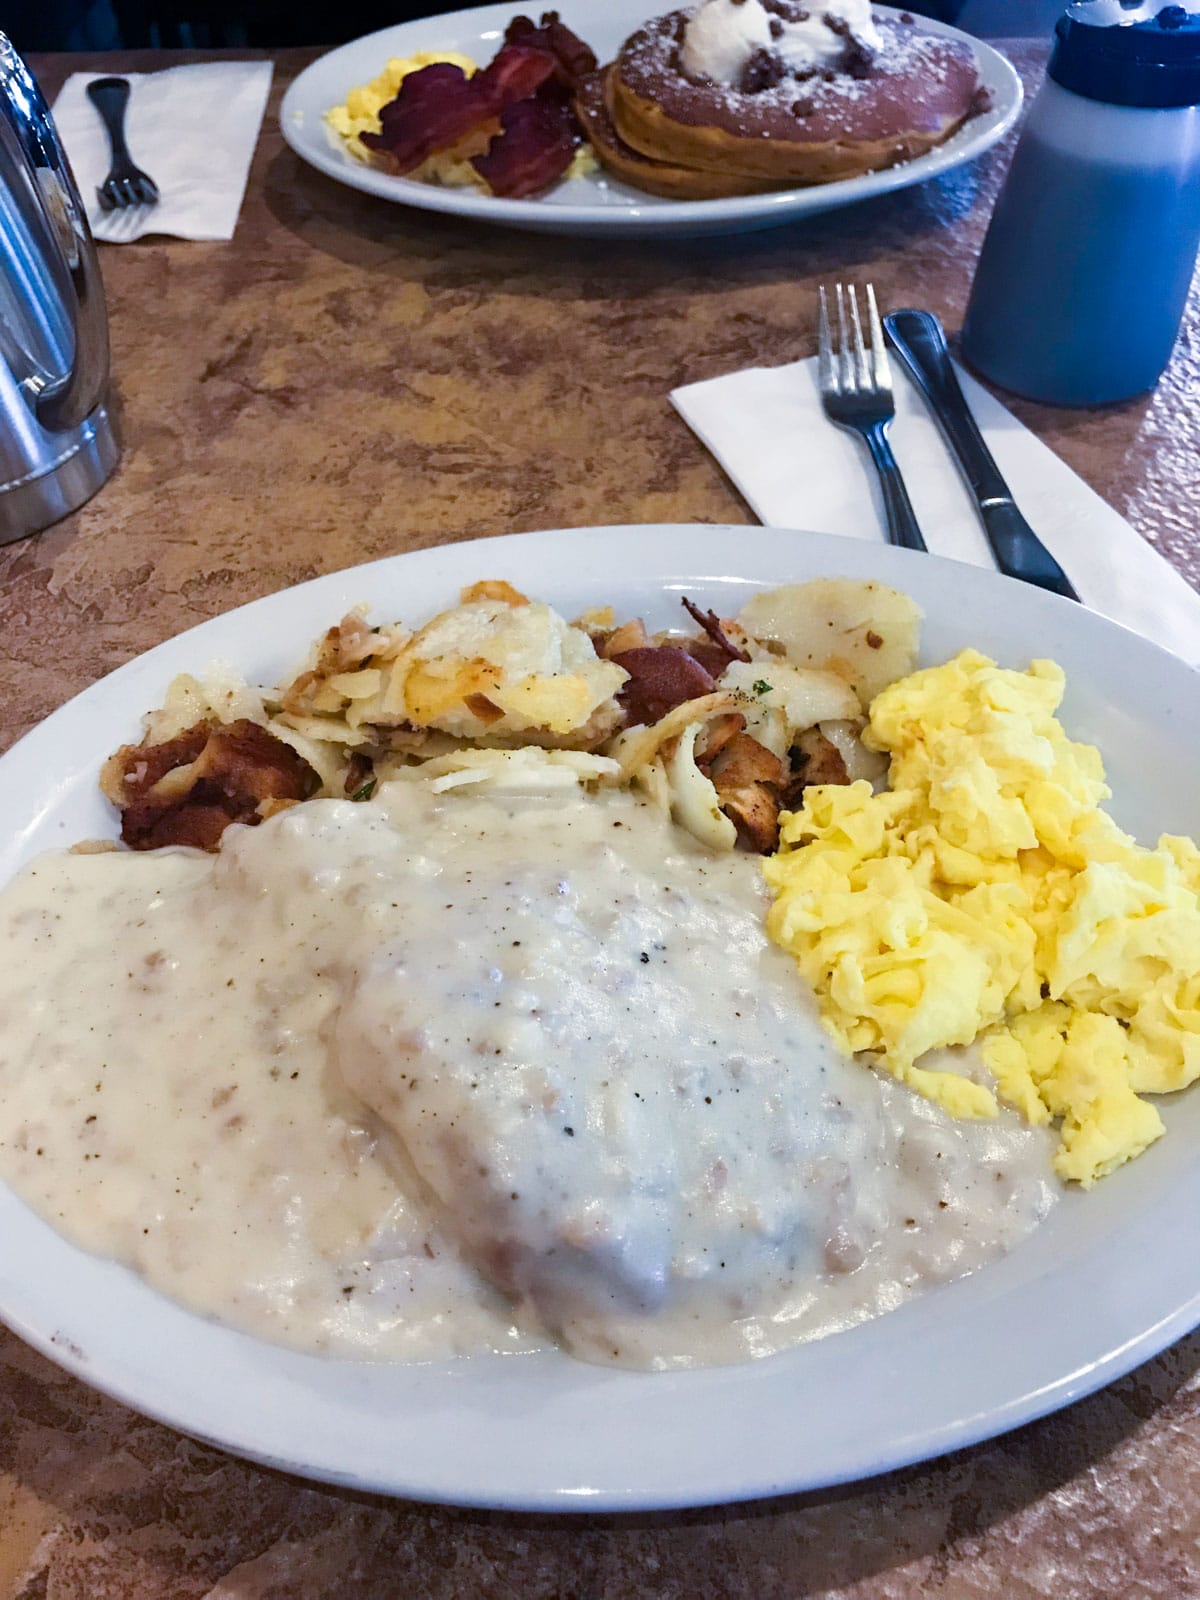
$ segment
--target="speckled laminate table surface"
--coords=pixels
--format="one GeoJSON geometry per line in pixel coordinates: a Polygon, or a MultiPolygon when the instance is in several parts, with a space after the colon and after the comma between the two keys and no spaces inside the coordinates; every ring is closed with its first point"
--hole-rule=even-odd
{"type": "MultiPolygon", "coordinates": [[[[938,183],[798,227],[722,241],[601,245],[506,234],[390,207],[341,188],[304,168],[285,147],[273,119],[280,93],[309,54],[282,55],[237,234],[231,245],[150,241],[102,252],[127,447],[120,473],[90,506],[39,538],[0,550],[0,747],[101,675],[172,633],[249,599],[357,561],[467,537],[568,524],[670,520],[750,521],[746,506],[665,402],[670,387],[748,365],[811,354],[814,284],[837,273],[875,281],[884,303],[928,304],[954,328],[1008,148],[938,183]]],[[[282,1600],[335,1593],[342,1599],[485,1596],[495,1600],[790,1600],[802,1596],[966,1600],[1183,1600],[1200,1594],[1200,1336],[1186,1340],[1113,1387],[1051,1419],[934,1464],[822,1495],[676,1514],[563,1520],[427,1508],[309,1486],[187,1441],[85,1388],[0,1332],[0,1594],[30,1600],[282,1600]]],[[[1153,398],[1087,415],[1017,405],[1020,415],[1194,582],[1198,582],[1200,298],[1194,297],[1174,362],[1153,398]]],[[[38,62],[46,92],[95,58],[38,62]]],[[[1042,47],[1009,43],[1028,82],[1041,70],[1042,47]]],[[[103,58],[104,70],[146,70],[163,58],[103,58]]]]}

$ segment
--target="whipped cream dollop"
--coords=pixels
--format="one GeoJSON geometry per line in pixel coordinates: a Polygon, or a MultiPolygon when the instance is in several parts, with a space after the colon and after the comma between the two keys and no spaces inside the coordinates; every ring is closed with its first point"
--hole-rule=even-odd
{"type": "Polygon", "coordinates": [[[843,69],[850,58],[867,59],[880,47],[881,40],[872,18],[869,0],[720,0],[703,0],[686,24],[680,48],[680,64],[685,74],[739,89],[761,88],[786,76],[805,77],[817,72],[843,69]]]}

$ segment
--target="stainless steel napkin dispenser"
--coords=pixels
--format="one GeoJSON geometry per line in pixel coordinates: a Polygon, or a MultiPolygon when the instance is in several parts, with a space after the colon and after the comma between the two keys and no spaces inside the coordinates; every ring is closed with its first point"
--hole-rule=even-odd
{"type": "Polygon", "coordinates": [[[0,545],[47,527],[81,505],[103,485],[119,459],[119,445],[109,401],[109,342],[102,282],[84,209],[41,91],[6,36],[0,32],[0,545]]]}

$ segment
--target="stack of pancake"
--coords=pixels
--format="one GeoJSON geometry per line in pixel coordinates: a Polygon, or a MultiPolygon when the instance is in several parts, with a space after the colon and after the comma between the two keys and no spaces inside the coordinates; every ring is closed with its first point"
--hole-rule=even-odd
{"type": "Polygon", "coordinates": [[[849,179],[913,159],[937,146],[986,105],[973,53],[963,42],[923,29],[906,15],[890,20],[873,17],[863,0],[808,0],[812,12],[801,0],[705,0],[697,9],[663,15],[632,34],[611,64],[585,79],[577,92],[576,111],[599,158],[614,175],[647,192],[679,199],[711,199],[849,179]]]}

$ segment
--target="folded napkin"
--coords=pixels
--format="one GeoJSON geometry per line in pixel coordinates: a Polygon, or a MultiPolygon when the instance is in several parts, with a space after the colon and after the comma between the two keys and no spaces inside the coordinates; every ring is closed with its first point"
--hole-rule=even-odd
{"type": "Polygon", "coordinates": [[[224,240],[233,236],[271,82],[270,62],[225,62],[175,67],[152,74],[126,73],[131,89],[126,116],[126,139],[134,162],[152,178],[161,194],[157,205],[110,212],[102,211],[95,193],[109,171],[110,147],[99,114],[85,94],[86,85],[102,73],[79,73],[69,77],[54,105],[53,116],[76,178],[95,238],[104,242],[126,243],[153,232],[194,240],[224,240]]]}
{"type": "MultiPolygon", "coordinates": [[[[814,358],[786,366],[753,369],[676,390],[670,397],[681,415],[716,457],[764,523],[885,541],[886,525],[872,465],[860,440],[826,421],[821,406],[814,358]]],[[[972,378],[958,368],[962,388],[986,440],[1024,515],[1062,566],[1087,605],[1177,653],[1193,665],[1200,664],[1200,595],[1057,456],[972,378]]],[[[890,437],[930,551],[987,568],[995,566],[971,497],[925,403],[894,361],[896,416],[890,437]]]]}

